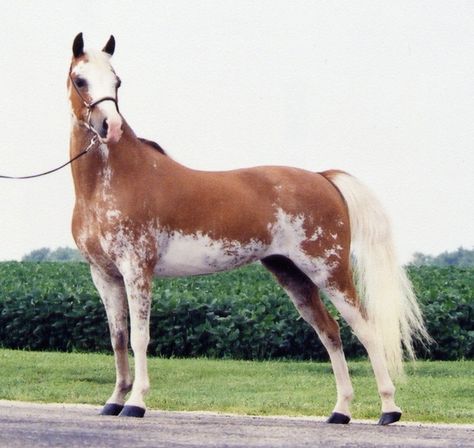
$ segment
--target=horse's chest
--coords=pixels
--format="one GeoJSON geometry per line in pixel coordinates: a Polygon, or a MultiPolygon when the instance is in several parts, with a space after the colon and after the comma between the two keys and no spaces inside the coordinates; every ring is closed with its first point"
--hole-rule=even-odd
{"type": "Polygon", "coordinates": [[[119,213],[111,209],[101,206],[94,205],[93,203],[87,203],[76,207],[73,218],[73,235],[79,249],[89,261],[94,261],[97,265],[97,260],[108,256],[107,250],[104,246],[103,235],[106,233],[117,233],[112,229],[111,222],[111,218],[115,217],[114,213],[119,213]]]}
{"type": "Polygon", "coordinates": [[[103,250],[99,238],[99,229],[96,221],[91,220],[88,214],[82,213],[84,214],[75,213],[73,220],[72,233],[78,248],[83,255],[89,262],[96,261],[97,258],[103,256],[103,250]]]}

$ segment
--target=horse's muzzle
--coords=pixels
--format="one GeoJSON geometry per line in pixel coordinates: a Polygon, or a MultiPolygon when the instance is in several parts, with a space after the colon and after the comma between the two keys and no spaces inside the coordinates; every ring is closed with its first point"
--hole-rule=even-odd
{"type": "Polygon", "coordinates": [[[112,121],[104,120],[102,125],[101,132],[99,132],[103,142],[107,144],[108,143],[118,143],[123,133],[122,128],[122,122],[114,120],[112,121]]]}

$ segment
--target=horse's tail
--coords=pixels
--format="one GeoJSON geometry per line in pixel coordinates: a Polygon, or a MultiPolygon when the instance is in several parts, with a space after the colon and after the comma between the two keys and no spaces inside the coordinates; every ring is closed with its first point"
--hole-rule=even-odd
{"type": "Polygon", "coordinates": [[[377,336],[382,342],[389,370],[395,374],[403,374],[403,346],[410,358],[414,359],[413,339],[429,342],[430,338],[424,325],[422,315],[414,291],[405,271],[398,263],[393,242],[390,223],[379,201],[368,188],[355,178],[345,172],[331,171],[323,174],[336,186],[344,198],[348,208],[351,232],[351,254],[357,289],[369,321],[375,329],[377,336]]]}

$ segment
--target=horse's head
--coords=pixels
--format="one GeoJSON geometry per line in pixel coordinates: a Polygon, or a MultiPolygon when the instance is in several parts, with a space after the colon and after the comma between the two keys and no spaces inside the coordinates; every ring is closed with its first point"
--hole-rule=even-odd
{"type": "Polygon", "coordinates": [[[115,42],[113,35],[101,51],[90,51],[84,52],[84,45],[82,33],[76,36],[73,45],[73,56],[68,81],[69,96],[74,118],[97,133],[103,143],[117,143],[122,135],[122,118],[118,110],[118,99],[117,95],[120,84],[120,80],[114,71],[110,63],[110,59],[114,52],[115,42]]]}

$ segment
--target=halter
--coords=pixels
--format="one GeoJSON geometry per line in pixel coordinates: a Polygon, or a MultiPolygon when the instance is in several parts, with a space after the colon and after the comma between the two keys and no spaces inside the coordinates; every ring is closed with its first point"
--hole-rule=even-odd
{"type": "Polygon", "coordinates": [[[84,123],[85,127],[91,131],[100,138],[100,135],[92,125],[91,122],[91,117],[93,109],[99,104],[105,101],[112,101],[115,105],[117,112],[120,113],[117,98],[111,97],[109,96],[103,97],[95,101],[87,102],[83,95],[81,93],[74,80],[71,75],[72,71],[72,65],[70,69],[68,75],[71,83],[74,89],[79,96],[87,110],[86,120],[84,123]]]}

